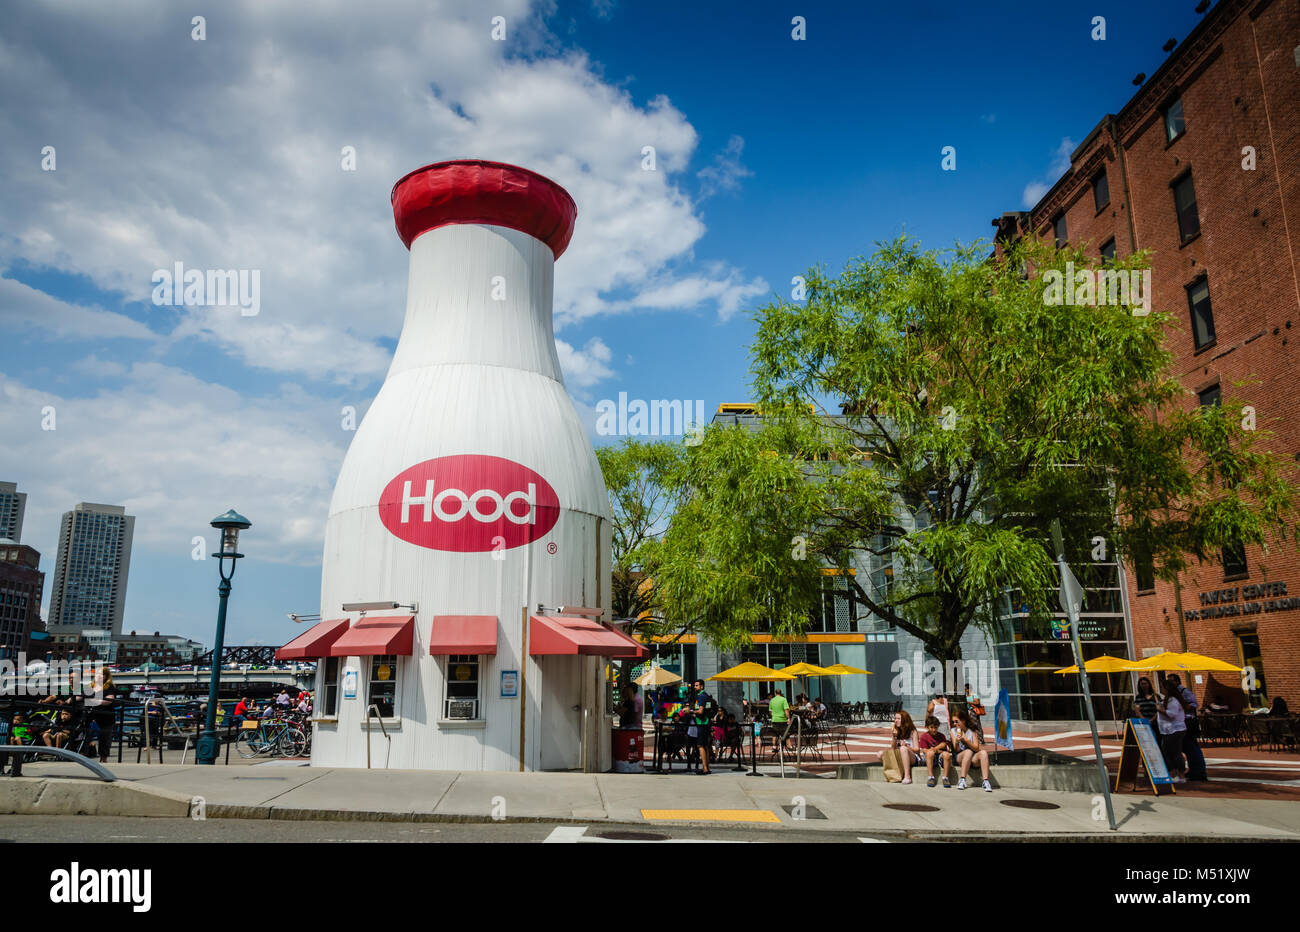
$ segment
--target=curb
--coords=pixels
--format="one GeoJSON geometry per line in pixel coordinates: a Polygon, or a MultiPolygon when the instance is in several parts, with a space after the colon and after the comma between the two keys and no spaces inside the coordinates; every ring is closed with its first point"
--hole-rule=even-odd
{"type": "Polygon", "coordinates": [[[11,777],[0,781],[0,814],[15,815],[88,815],[130,817],[159,817],[184,818],[190,815],[191,798],[171,791],[121,781],[109,782],[79,778],[11,777]]]}

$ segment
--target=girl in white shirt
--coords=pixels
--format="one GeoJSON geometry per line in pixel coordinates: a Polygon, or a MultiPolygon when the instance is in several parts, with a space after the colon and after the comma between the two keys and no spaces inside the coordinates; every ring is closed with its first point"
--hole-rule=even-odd
{"type": "Polygon", "coordinates": [[[1187,728],[1185,719],[1186,714],[1178,694],[1178,689],[1167,679],[1162,685],[1163,695],[1157,703],[1158,725],[1161,736],[1162,754],[1174,783],[1185,783],[1185,764],[1182,750],[1187,728]]]}
{"type": "Polygon", "coordinates": [[[909,714],[905,711],[895,712],[891,736],[891,749],[899,751],[904,774],[903,785],[912,783],[911,772],[913,765],[925,762],[919,751],[919,733],[909,714]]]}
{"type": "Polygon", "coordinates": [[[958,790],[967,788],[967,776],[973,763],[979,763],[983,787],[987,793],[993,791],[989,779],[989,755],[983,744],[981,734],[974,728],[974,722],[967,711],[963,710],[956,714],[957,727],[953,729],[952,740],[959,767],[958,790]]]}

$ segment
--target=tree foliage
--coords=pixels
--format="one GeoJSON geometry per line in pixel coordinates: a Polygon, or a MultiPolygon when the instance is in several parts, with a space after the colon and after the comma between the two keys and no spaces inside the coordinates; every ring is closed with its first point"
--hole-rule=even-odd
{"type": "MultiPolygon", "coordinates": [[[[1056,577],[1047,545],[1049,522],[1062,520],[1068,555],[1086,586],[1098,536],[1108,552],[1149,556],[1157,572],[1169,578],[1194,559],[1217,560],[1221,547],[1294,538],[1294,468],[1268,449],[1268,431],[1246,429],[1239,401],[1202,412],[1172,375],[1164,335],[1176,318],[1129,303],[1114,307],[1045,302],[1044,271],[1095,270],[1082,252],[1025,241],[992,258],[979,245],[929,253],[902,237],[849,264],[837,278],[810,269],[805,304],[777,299],[756,312],[757,333],[752,350],[753,387],[762,418],[760,430],[712,425],[698,446],[686,449],[680,475],[684,495],[657,555],[655,602],[666,617],[685,619],[722,646],[743,644],[758,623],[784,635],[799,633],[821,599],[822,567],[849,569],[864,552],[891,571],[886,585],[849,575],[858,608],[919,637],[937,659],[957,659],[961,635],[973,624],[992,632],[1013,604],[1038,626],[1054,609],[1056,577]]],[[[1137,253],[1107,268],[1143,270],[1147,256],[1137,253]]]]}

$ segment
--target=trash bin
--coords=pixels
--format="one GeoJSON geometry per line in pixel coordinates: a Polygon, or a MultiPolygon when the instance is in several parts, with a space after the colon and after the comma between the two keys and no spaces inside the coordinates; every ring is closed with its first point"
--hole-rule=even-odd
{"type": "Polygon", "coordinates": [[[643,761],[644,747],[644,734],[641,728],[612,728],[612,771],[619,773],[644,773],[643,761]]]}

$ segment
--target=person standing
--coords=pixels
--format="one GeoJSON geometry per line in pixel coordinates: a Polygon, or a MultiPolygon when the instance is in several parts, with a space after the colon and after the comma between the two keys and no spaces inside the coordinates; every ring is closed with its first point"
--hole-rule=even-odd
{"type": "Polygon", "coordinates": [[[693,723],[688,729],[688,738],[692,738],[698,748],[701,768],[699,772],[702,775],[710,775],[709,760],[712,738],[712,719],[716,709],[716,703],[706,691],[704,682],[697,679],[692,686],[689,712],[693,723]]]}
{"type": "Polygon", "coordinates": [[[936,693],[933,699],[928,703],[926,715],[927,719],[932,716],[939,721],[939,729],[946,741],[949,733],[951,719],[947,699],[940,693],[936,693]]]}
{"type": "Polygon", "coordinates": [[[1187,782],[1182,750],[1186,734],[1185,711],[1178,697],[1178,688],[1167,678],[1163,685],[1163,694],[1157,702],[1158,725],[1161,736],[1162,753],[1173,782],[1179,784],[1187,782]]]}
{"type": "Polygon", "coordinates": [[[784,743],[784,734],[787,729],[789,722],[790,707],[780,688],[775,688],[769,703],[770,726],[774,734],[774,740],[784,743]]]}
{"type": "Polygon", "coordinates": [[[1170,673],[1168,679],[1177,693],[1186,713],[1186,734],[1183,745],[1183,752],[1187,760],[1187,781],[1192,782],[1208,782],[1207,767],[1205,757],[1199,743],[1200,730],[1197,716],[1198,705],[1194,690],[1182,684],[1179,675],[1170,673]]]}

